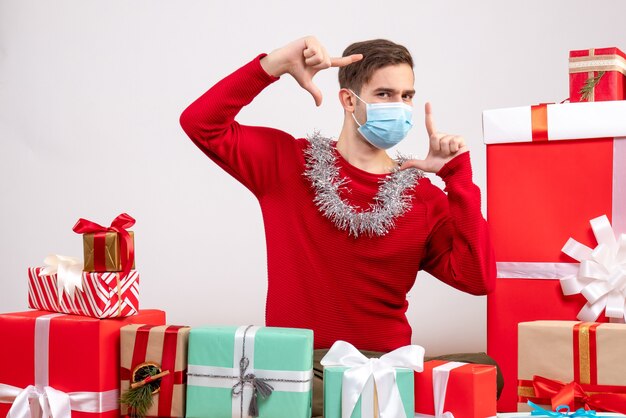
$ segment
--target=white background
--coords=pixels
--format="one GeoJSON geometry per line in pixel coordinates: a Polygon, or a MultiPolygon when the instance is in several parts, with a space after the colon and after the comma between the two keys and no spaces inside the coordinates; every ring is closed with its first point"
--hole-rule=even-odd
{"type": "MultiPolygon", "coordinates": [[[[27,267],[39,265],[48,253],[82,256],[81,238],[70,230],[80,216],[106,225],[120,212],[127,212],[138,220],[136,227],[137,266],[141,274],[141,305],[166,310],[171,324],[263,324],[266,275],[264,235],[258,204],[250,193],[211,162],[188,140],[177,123],[181,111],[207,88],[261,52],[267,52],[303,35],[315,34],[337,56],[351,42],[382,36],[406,45],[416,58],[416,126],[399,150],[423,156],[427,149],[422,110],[424,100],[431,100],[439,130],[464,135],[471,147],[476,183],[485,191],[485,148],[481,141],[481,110],[557,101],[568,98],[568,50],[612,46],[626,47],[626,1],[557,0],[407,1],[295,1],[35,0],[0,0],[0,259],[1,264],[0,312],[27,309],[27,267]]],[[[414,342],[424,345],[428,354],[486,349],[486,298],[465,295],[420,272],[415,288],[408,294],[414,342]]],[[[319,74],[315,80],[324,93],[324,106],[315,109],[313,99],[286,76],[261,94],[239,117],[241,123],[272,126],[302,137],[316,129],[329,136],[338,135],[342,120],[335,69],[319,74]]]]}

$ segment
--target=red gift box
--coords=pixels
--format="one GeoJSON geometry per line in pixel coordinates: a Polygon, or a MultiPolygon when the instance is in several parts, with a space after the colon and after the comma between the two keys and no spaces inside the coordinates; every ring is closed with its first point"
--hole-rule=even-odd
{"type": "Polygon", "coordinates": [[[29,280],[29,307],[49,311],[103,318],[124,317],[136,314],[139,308],[139,273],[135,270],[131,270],[127,276],[122,278],[120,272],[110,272],[104,273],[82,272],[82,290],[78,288],[74,289],[73,295],[65,291],[59,297],[59,286],[57,274],[39,276],[43,268],[29,268],[28,272],[29,280]]]}
{"type": "MultiPolygon", "coordinates": [[[[626,138],[593,138],[593,132],[626,136],[626,121],[620,107],[614,116],[607,116],[606,123],[599,120],[625,102],[602,102],[598,103],[578,103],[485,111],[483,117],[485,140],[487,147],[487,210],[498,269],[496,288],[488,297],[487,351],[500,365],[506,383],[498,405],[500,412],[515,411],[517,398],[517,323],[542,319],[559,320],[574,320],[586,301],[582,295],[564,296],[558,278],[576,275],[579,264],[561,251],[570,236],[594,249],[596,242],[588,221],[605,214],[612,219],[614,229],[626,233],[626,138]],[[589,139],[566,140],[568,131],[571,139],[585,138],[589,139]]],[[[597,321],[607,321],[602,315],[597,321]]]]}
{"type": "Polygon", "coordinates": [[[625,80],[626,72],[626,55],[616,47],[604,48],[570,51],[569,64],[570,102],[595,101],[624,100],[626,96],[626,84],[625,80]],[[583,91],[587,84],[587,92],[583,91]]]}
{"type": "Polygon", "coordinates": [[[496,416],[496,367],[491,365],[472,364],[456,362],[448,362],[440,360],[432,360],[424,363],[424,370],[420,373],[415,373],[415,403],[416,417],[441,416],[448,411],[456,417],[469,418],[484,418],[496,416]],[[440,389],[434,391],[434,386],[440,389]],[[439,409],[436,414],[435,408],[439,409]]]}
{"type": "Polygon", "coordinates": [[[42,412],[37,410],[40,401],[51,408],[55,418],[76,417],[90,418],[101,417],[119,417],[119,360],[120,328],[126,324],[141,323],[160,325],[165,323],[165,312],[157,310],[143,310],[136,315],[121,319],[107,319],[101,320],[88,317],[38,311],[0,314],[0,333],[2,340],[0,347],[0,416],[6,416],[13,404],[21,412],[20,416],[30,416],[28,397],[35,398],[30,402],[34,416],[40,416],[42,412]]]}

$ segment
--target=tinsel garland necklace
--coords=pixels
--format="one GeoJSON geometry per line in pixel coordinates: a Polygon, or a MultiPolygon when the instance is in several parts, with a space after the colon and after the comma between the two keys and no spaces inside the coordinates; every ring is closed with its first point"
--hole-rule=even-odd
{"type": "Polygon", "coordinates": [[[315,191],[314,203],[322,214],[329,219],[341,230],[348,230],[349,234],[357,238],[362,235],[375,236],[385,236],[395,225],[395,219],[401,216],[411,208],[411,196],[410,192],[424,175],[422,171],[413,168],[400,170],[400,165],[407,159],[399,155],[397,160],[399,165],[380,183],[379,189],[369,210],[359,212],[356,207],[341,198],[339,192],[350,180],[340,177],[335,152],[330,139],[322,136],[317,132],[308,137],[309,145],[305,151],[306,162],[304,175],[310,180],[315,191]]]}

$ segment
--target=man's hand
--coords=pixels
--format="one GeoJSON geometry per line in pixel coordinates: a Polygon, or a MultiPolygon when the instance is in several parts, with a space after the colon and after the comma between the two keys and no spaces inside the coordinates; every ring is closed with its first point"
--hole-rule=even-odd
{"type": "Polygon", "coordinates": [[[432,113],[431,105],[428,101],[425,106],[425,124],[427,132],[429,136],[429,151],[425,160],[407,160],[402,164],[401,169],[412,168],[417,168],[427,172],[437,173],[446,163],[458,155],[468,151],[463,137],[456,135],[451,135],[439,132],[435,128],[432,113]]]}
{"type": "Polygon", "coordinates": [[[261,60],[261,65],[268,74],[278,77],[286,73],[290,74],[298,83],[301,87],[308,91],[313,97],[317,106],[320,106],[322,102],[322,94],[318,87],[313,83],[313,78],[318,71],[332,67],[339,67],[347,65],[360,60],[363,58],[362,54],[356,54],[346,57],[330,57],[324,46],[314,36],[309,36],[292,42],[287,45],[272,52],[261,60]]]}

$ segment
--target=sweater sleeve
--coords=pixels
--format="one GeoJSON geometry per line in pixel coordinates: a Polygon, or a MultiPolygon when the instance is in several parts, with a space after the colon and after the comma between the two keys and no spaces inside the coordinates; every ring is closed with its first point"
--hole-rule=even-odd
{"type": "Polygon", "coordinates": [[[483,217],[480,208],[481,200],[479,188],[473,183],[469,151],[451,160],[437,173],[445,182],[447,195],[440,193],[440,197],[433,200],[430,217],[432,223],[427,248],[426,256],[422,264],[422,268],[440,280],[462,291],[476,295],[485,295],[494,289],[496,274],[495,260],[487,223],[483,217]]]}
{"type": "Polygon", "coordinates": [[[264,53],[220,81],[185,109],[180,118],[182,128],[195,144],[211,159],[260,198],[275,182],[279,175],[280,161],[287,149],[294,149],[295,139],[285,132],[270,128],[240,125],[235,119],[240,110],[247,105],[265,88],[278,79],[265,72],[260,63],[264,53]]]}

